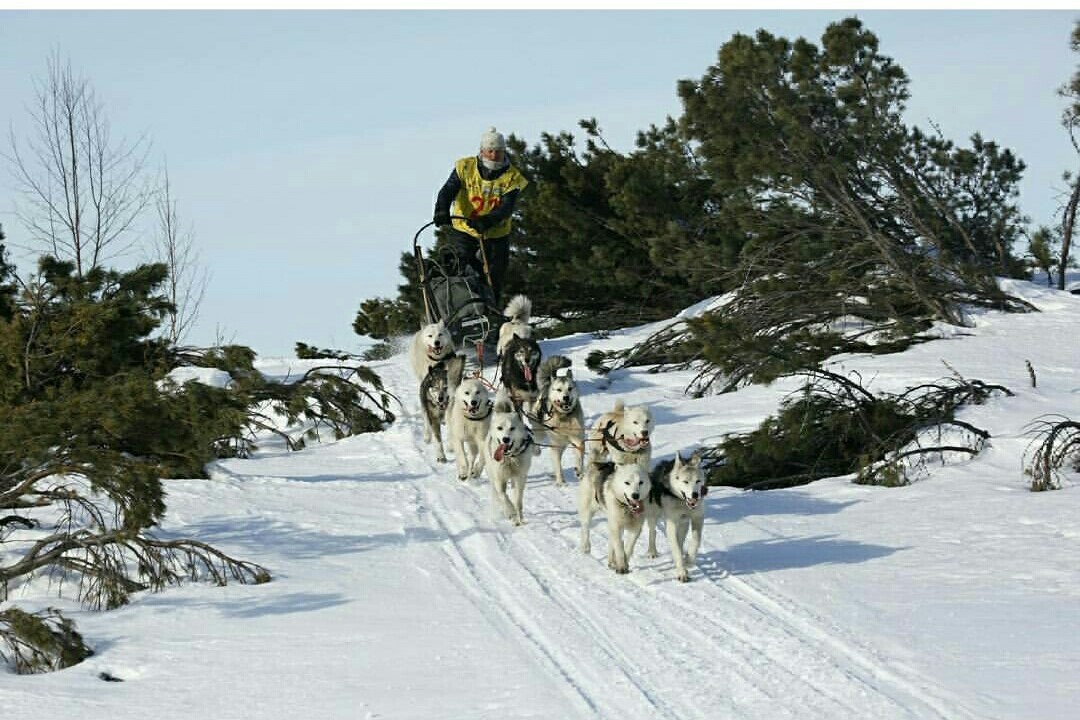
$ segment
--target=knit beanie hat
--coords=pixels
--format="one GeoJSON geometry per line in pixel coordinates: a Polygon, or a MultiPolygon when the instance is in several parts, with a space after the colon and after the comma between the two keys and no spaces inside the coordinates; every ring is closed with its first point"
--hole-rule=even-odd
{"type": "Polygon", "coordinates": [[[481,137],[480,150],[506,150],[506,142],[504,136],[500,133],[496,131],[495,127],[490,127],[481,137]]]}

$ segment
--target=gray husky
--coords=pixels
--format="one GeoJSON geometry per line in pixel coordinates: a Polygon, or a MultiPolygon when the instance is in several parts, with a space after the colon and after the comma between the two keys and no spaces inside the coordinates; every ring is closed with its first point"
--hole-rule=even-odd
{"type": "Polygon", "coordinates": [[[678,452],[674,460],[660,463],[651,472],[651,490],[649,494],[645,513],[649,528],[647,557],[656,558],[658,553],[655,545],[657,521],[663,517],[668,542],[674,561],[677,580],[686,583],[689,579],[687,563],[694,564],[701,541],[705,514],[704,498],[708,490],[701,465],[701,454],[696,450],[685,462],[678,452]],[[689,529],[691,533],[689,548],[684,552],[684,544],[689,529]]]}
{"type": "Polygon", "coordinates": [[[461,382],[465,366],[465,357],[461,355],[453,355],[431,365],[420,387],[419,395],[424,421],[424,441],[430,444],[434,438],[436,446],[436,460],[441,463],[447,462],[442,437],[442,427],[451,398],[457,386],[461,382]]]}
{"type": "Polygon", "coordinates": [[[580,402],[580,394],[570,369],[571,361],[564,356],[556,355],[546,359],[541,363],[538,374],[538,397],[531,407],[533,430],[537,433],[538,441],[550,447],[556,486],[563,486],[565,482],[561,460],[566,447],[572,446],[577,452],[577,461],[574,467],[579,478],[583,474],[584,454],[585,421],[580,402]]]}

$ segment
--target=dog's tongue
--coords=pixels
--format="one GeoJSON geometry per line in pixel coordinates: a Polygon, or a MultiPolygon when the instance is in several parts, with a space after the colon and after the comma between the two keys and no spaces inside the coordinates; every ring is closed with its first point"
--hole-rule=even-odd
{"type": "Polygon", "coordinates": [[[532,382],[532,371],[528,364],[522,366],[524,376],[527,382],[532,382]]]}
{"type": "Polygon", "coordinates": [[[497,462],[501,462],[504,456],[505,451],[507,450],[507,445],[500,443],[494,452],[493,459],[497,462]]]}

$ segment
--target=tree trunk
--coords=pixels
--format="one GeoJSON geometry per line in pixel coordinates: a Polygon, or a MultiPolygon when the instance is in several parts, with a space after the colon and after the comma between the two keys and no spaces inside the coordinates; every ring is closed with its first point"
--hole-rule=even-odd
{"type": "Polygon", "coordinates": [[[1065,290],[1065,279],[1070,250],[1071,240],[1075,225],[1075,220],[1080,199],[1080,174],[1074,179],[1071,195],[1065,209],[1063,221],[1061,251],[1058,272],[1058,282],[1057,286],[1059,290],[1065,290]]]}

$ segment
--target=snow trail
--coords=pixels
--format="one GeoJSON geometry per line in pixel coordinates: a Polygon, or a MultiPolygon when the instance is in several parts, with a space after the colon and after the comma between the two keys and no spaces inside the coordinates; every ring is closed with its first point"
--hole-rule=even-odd
{"type": "MultiPolygon", "coordinates": [[[[526,525],[517,529],[501,518],[494,518],[487,478],[462,484],[447,465],[435,464],[431,447],[423,444],[416,406],[406,400],[407,414],[398,421],[411,429],[412,448],[429,474],[410,464],[409,481],[419,499],[416,518],[441,536],[446,561],[456,570],[455,583],[490,619],[532,655],[586,717],[613,718],[638,717],[815,718],[855,717],[956,719],[976,717],[925,679],[880,660],[862,641],[751,576],[697,569],[690,584],[675,582],[663,532],[659,533],[659,559],[644,559],[645,537],[640,538],[629,576],[617,576],[606,567],[606,524],[594,520],[594,554],[587,558],[579,552],[574,482],[562,489],[551,483],[546,453],[534,461],[525,498],[526,525]]],[[[722,525],[710,516],[698,560],[722,553],[722,525]]],[[[385,382],[403,399],[413,396],[399,364],[380,367],[385,382]]]]}

